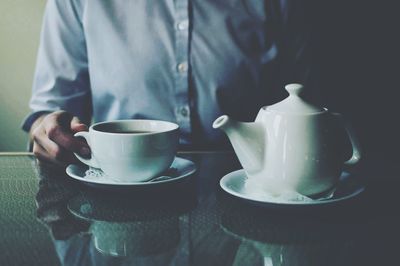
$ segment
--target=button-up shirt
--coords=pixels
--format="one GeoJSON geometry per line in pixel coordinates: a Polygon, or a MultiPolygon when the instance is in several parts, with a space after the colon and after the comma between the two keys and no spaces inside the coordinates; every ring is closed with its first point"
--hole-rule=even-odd
{"type": "Polygon", "coordinates": [[[309,69],[305,54],[307,37],[300,1],[234,0],[115,0],[111,1],[67,0],[49,0],[46,6],[30,106],[33,112],[25,122],[24,128],[28,131],[34,117],[44,111],[66,110],[88,122],[94,122],[117,119],[154,119],[171,121],[180,124],[182,144],[210,144],[221,143],[222,133],[211,126],[215,118],[222,114],[228,114],[237,119],[248,121],[254,119],[260,107],[275,102],[284,96],[283,84],[293,81],[303,82],[309,69]]]}

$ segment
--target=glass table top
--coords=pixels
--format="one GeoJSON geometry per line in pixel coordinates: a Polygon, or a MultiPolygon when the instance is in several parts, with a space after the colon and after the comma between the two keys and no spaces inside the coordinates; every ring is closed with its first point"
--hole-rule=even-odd
{"type": "Polygon", "coordinates": [[[65,174],[65,168],[37,161],[31,154],[0,154],[0,265],[279,265],[396,265],[399,242],[398,187],[397,168],[363,167],[357,172],[366,189],[361,195],[342,204],[309,208],[267,208],[227,194],[219,187],[219,181],[224,175],[241,168],[233,152],[186,152],[178,155],[194,162],[197,167],[196,173],[190,177],[158,185],[122,188],[92,187],[81,183],[65,174]]]}

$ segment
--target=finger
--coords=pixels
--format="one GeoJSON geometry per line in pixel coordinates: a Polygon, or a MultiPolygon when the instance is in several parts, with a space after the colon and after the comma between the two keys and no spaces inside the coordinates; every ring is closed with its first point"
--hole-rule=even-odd
{"type": "MultiPolygon", "coordinates": [[[[34,144],[34,147],[36,147],[36,150],[41,151],[39,152],[48,154],[49,157],[50,155],[50,151],[58,149],[57,148],[57,144],[49,140],[46,135],[45,131],[43,127],[38,127],[33,131],[32,136],[34,144]]],[[[35,153],[34,149],[33,152],[35,153]]]]}
{"type": "Polygon", "coordinates": [[[33,148],[33,152],[36,158],[41,161],[49,162],[54,163],[58,165],[63,166],[64,164],[58,161],[49,154],[40,144],[36,143],[34,143],[33,148]]]}
{"type": "Polygon", "coordinates": [[[65,148],[72,151],[79,152],[83,156],[90,156],[90,149],[86,142],[86,140],[82,138],[76,138],[72,136],[79,131],[88,131],[87,126],[81,122],[79,118],[69,113],[64,111],[60,111],[60,112],[56,114],[55,118],[59,125],[61,125],[61,129],[68,137],[67,141],[71,140],[73,141],[72,145],[72,149],[68,149],[68,147],[61,145],[65,148]],[[78,145],[78,147],[74,147],[74,143],[78,145]]]}
{"type": "Polygon", "coordinates": [[[82,131],[88,131],[88,127],[80,121],[78,117],[73,117],[71,121],[70,126],[72,132],[75,133],[82,131]]]}
{"type": "Polygon", "coordinates": [[[33,133],[33,138],[34,142],[38,144],[47,151],[49,152],[52,150],[53,150],[57,149],[58,145],[49,139],[48,138],[48,137],[44,128],[42,127],[37,127],[33,133]]]}
{"type": "Polygon", "coordinates": [[[78,138],[76,138],[69,132],[69,129],[66,129],[59,124],[54,122],[52,123],[47,123],[45,126],[45,133],[48,137],[49,139],[65,149],[69,151],[84,153],[81,155],[86,155],[87,152],[89,148],[85,142],[78,138]]]}
{"type": "Polygon", "coordinates": [[[53,119],[55,119],[57,123],[58,124],[62,126],[64,128],[69,128],[70,126],[71,120],[73,119],[73,115],[68,112],[64,111],[58,111],[53,113],[53,119]]]}
{"type": "Polygon", "coordinates": [[[40,147],[36,147],[40,152],[40,156],[44,157],[48,159],[49,158],[54,162],[56,162],[62,164],[75,162],[76,160],[75,156],[69,151],[58,145],[47,137],[44,133],[36,135],[34,137],[35,144],[40,147]]]}

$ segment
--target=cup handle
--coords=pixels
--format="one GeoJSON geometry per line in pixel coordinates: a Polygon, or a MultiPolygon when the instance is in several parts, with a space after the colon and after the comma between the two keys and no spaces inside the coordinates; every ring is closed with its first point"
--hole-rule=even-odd
{"type": "MultiPolygon", "coordinates": [[[[91,154],[91,158],[89,159],[84,158],[78,154],[76,153],[73,154],[83,163],[91,167],[98,168],[100,168],[99,164],[93,156],[93,154],[91,154]]],[[[91,145],[90,142],[89,132],[85,131],[81,131],[74,134],[74,137],[83,137],[87,142],[90,148],[91,145]]]]}
{"type": "Polygon", "coordinates": [[[346,164],[344,165],[350,166],[355,164],[359,162],[361,158],[361,153],[362,155],[360,144],[357,138],[356,137],[355,132],[352,126],[347,122],[343,118],[341,114],[337,113],[333,113],[334,116],[338,117],[344,126],[347,134],[350,140],[352,147],[353,153],[350,159],[343,163],[346,164]]]}

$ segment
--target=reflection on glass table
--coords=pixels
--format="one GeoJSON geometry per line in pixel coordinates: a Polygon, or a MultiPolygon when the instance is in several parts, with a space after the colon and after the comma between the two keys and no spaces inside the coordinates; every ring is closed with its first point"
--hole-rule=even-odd
{"type": "Polygon", "coordinates": [[[276,206],[272,208],[250,202],[227,193],[219,187],[220,178],[240,168],[235,155],[228,152],[198,152],[179,154],[197,164],[197,170],[194,175],[176,182],[170,182],[162,185],[121,189],[88,186],[66,175],[65,169],[47,163],[39,163],[30,155],[0,155],[0,244],[0,265],[236,265],[308,265],[396,265],[399,234],[399,221],[397,210],[398,166],[384,167],[369,163],[357,173],[365,185],[365,192],[350,201],[328,206],[315,206],[304,208],[276,206]]]}

